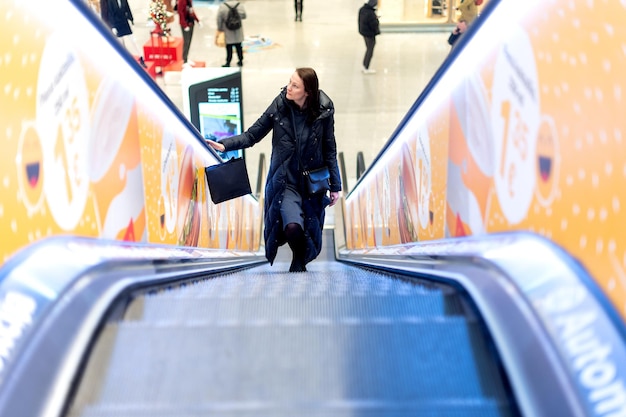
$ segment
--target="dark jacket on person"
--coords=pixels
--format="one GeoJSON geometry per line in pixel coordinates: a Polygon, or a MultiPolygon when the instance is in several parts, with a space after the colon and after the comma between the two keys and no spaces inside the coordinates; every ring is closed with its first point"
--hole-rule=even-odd
{"type": "Polygon", "coordinates": [[[300,138],[300,160],[304,166],[300,168],[297,155],[296,136],[293,112],[295,104],[286,98],[286,87],[281,92],[254,124],[242,134],[221,140],[227,151],[251,147],[260,141],[272,130],[272,151],[265,189],[264,215],[265,226],[264,231],[266,258],[273,264],[279,247],[286,242],[280,209],[286,188],[289,169],[292,176],[299,179],[298,190],[302,198],[302,207],[304,215],[304,229],[306,240],[305,264],[311,261],[319,255],[322,245],[322,232],[325,216],[325,208],[331,202],[325,194],[308,195],[301,171],[315,169],[327,165],[330,173],[330,191],[341,191],[341,181],[337,161],[337,154],[334,133],[334,106],[330,98],[320,89],[320,114],[306,130],[308,134],[306,138],[300,138]]]}
{"type": "Polygon", "coordinates": [[[377,16],[375,7],[371,6],[370,4],[366,3],[359,9],[358,20],[358,26],[359,34],[365,37],[374,37],[380,33],[379,20],[377,16]]]}
{"type": "Polygon", "coordinates": [[[128,22],[134,23],[133,16],[127,0],[121,0],[118,4],[118,0],[101,0],[101,15],[102,19],[111,29],[115,29],[118,37],[126,36],[132,34],[132,31],[128,22]]]}

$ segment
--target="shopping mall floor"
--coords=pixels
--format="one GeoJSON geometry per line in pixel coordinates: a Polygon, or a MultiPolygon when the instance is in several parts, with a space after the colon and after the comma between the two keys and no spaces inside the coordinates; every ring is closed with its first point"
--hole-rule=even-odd
{"type": "MultiPolygon", "coordinates": [[[[449,53],[447,30],[397,33],[385,31],[378,37],[370,67],[376,70],[376,74],[366,75],[361,72],[365,47],[363,39],[357,32],[357,13],[364,0],[305,1],[302,22],[294,22],[294,3],[290,0],[243,0],[247,16],[244,22],[244,36],[249,37],[262,37],[265,47],[248,49],[244,54],[244,64],[242,68],[242,87],[244,114],[244,129],[252,124],[286,83],[295,68],[308,66],[315,69],[320,80],[320,86],[333,100],[335,107],[335,130],[338,149],[344,156],[349,187],[353,187],[356,177],[357,153],[362,151],[366,166],[374,159],[449,53]]],[[[225,63],[225,49],[214,45],[218,1],[194,0],[194,6],[202,24],[195,27],[188,59],[203,63],[208,67],[218,67],[225,63]]],[[[129,0],[134,17],[133,36],[139,49],[150,40],[149,0],[129,0]]],[[[157,81],[176,105],[182,109],[182,91],[175,78],[157,77],[157,81]]],[[[266,139],[245,153],[249,166],[256,167],[260,152],[269,156],[272,141],[266,139]]],[[[176,19],[170,26],[173,36],[182,37],[181,29],[176,19]]],[[[255,181],[256,169],[250,171],[251,181],[255,181]]],[[[380,12],[384,23],[384,8],[380,12]]],[[[126,45],[130,51],[133,45],[126,45]]]]}

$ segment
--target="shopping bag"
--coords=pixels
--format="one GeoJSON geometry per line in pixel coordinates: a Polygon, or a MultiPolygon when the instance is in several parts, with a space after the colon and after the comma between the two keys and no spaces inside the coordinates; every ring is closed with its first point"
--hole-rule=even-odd
{"type": "Polygon", "coordinates": [[[239,197],[244,195],[251,194],[251,189],[249,179],[245,162],[243,158],[232,158],[225,162],[213,165],[205,168],[205,173],[212,201],[216,204],[239,197]]]}
{"type": "Polygon", "coordinates": [[[226,45],[225,40],[225,33],[222,31],[216,31],[215,38],[215,45],[219,47],[223,47],[226,45]]]}

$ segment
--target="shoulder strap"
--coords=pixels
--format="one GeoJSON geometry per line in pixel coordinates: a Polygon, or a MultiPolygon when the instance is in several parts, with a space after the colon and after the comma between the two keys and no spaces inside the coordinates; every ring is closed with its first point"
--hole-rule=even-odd
{"type": "MultiPolygon", "coordinates": [[[[289,107],[289,109],[291,112],[292,127],[293,127],[294,134],[296,141],[296,146],[295,153],[297,157],[298,160],[299,170],[303,171],[304,167],[304,166],[301,159],[300,150],[300,136],[297,131],[297,128],[295,123],[294,110],[293,108],[289,107]]],[[[306,172],[305,175],[309,175],[306,172]]]]}

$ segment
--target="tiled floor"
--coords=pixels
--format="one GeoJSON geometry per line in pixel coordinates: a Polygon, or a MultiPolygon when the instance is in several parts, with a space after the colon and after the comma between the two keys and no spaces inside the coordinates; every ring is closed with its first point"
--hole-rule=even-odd
{"type": "MultiPolygon", "coordinates": [[[[245,36],[261,36],[272,40],[272,47],[257,51],[245,53],[242,71],[244,114],[244,128],[252,124],[284,85],[297,66],[310,66],[317,70],[321,88],[333,99],[336,110],[335,123],[338,151],[344,154],[349,188],[355,183],[357,152],[362,151],[367,165],[373,160],[390,137],[406,113],[448,54],[447,32],[403,33],[384,33],[378,36],[371,67],[377,70],[377,74],[365,75],[360,72],[365,48],[363,40],[357,32],[357,13],[364,0],[305,1],[302,22],[295,22],[293,2],[289,0],[241,0],[249,17],[244,21],[245,36]]],[[[207,66],[221,66],[225,60],[225,50],[214,45],[218,2],[195,0],[194,6],[202,24],[195,29],[189,55],[190,60],[204,61],[207,66]]],[[[149,0],[129,0],[135,18],[134,33],[136,44],[140,47],[150,39],[149,0]]],[[[252,184],[256,184],[256,169],[261,151],[269,156],[271,145],[269,137],[246,153],[252,184]]],[[[180,85],[166,83],[159,77],[158,82],[177,106],[182,107],[182,95],[180,85]]],[[[171,26],[173,36],[182,36],[179,24],[176,20],[171,26]]]]}

